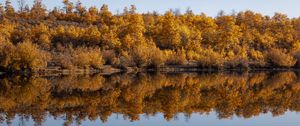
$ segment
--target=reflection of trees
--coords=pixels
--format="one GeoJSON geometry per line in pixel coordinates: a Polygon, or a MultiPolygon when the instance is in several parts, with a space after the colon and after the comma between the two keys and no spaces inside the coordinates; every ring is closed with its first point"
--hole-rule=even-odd
{"type": "Polygon", "coordinates": [[[0,89],[0,124],[4,121],[10,122],[17,114],[25,118],[32,117],[37,124],[42,124],[48,112],[56,118],[65,116],[67,120],[65,126],[75,121],[79,124],[84,119],[95,120],[98,118],[105,122],[112,113],[119,113],[131,120],[138,120],[140,114],[153,115],[157,113],[163,113],[167,120],[174,118],[177,113],[184,113],[188,117],[192,113],[208,113],[214,110],[218,113],[219,118],[229,118],[235,115],[246,118],[259,115],[260,113],[271,112],[276,116],[282,114],[288,110],[295,111],[300,111],[300,105],[298,104],[300,99],[300,78],[293,72],[283,72],[274,74],[268,73],[256,73],[234,74],[217,73],[209,74],[131,74],[107,76],[94,75],[54,77],[48,78],[35,77],[27,78],[22,77],[6,78],[1,80],[0,89]]]}

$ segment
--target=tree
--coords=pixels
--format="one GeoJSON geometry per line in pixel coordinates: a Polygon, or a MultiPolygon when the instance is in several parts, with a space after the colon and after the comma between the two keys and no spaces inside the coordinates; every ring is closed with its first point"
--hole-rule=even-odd
{"type": "Polygon", "coordinates": [[[131,5],[130,7],[131,7],[129,11],[130,14],[135,14],[137,9],[135,5],[131,5]]]}
{"type": "Polygon", "coordinates": [[[292,24],[292,22],[288,19],[287,15],[282,14],[278,13],[274,13],[276,14],[272,17],[272,19],[270,23],[272,30],[271,30],[273,35],[276,36],[276,45],[280,48],[284,48],[291,49],[295,41],[294,38],[293,33],[294,35],[294,30],[292,24]]]}
{"type": "Polygon", "coordinates": [[[23,12],[25,8],[26,2],[25,4],[25,0],[18,0],[19,10],[21,12],[23,12]]]}
{"type": "Polygon", "coordinates": [[[3,6],[1,2],[0,4],[0,16],[3,16],[5,11],[3,6]]]}
{"type": "Polygon", "coordinates": [[[121,43],[119,38],[118,37],[117,30],[119,30],[115,27],[108,27],[108,26],[104,24],[99,28],[100,36],[100,47],[103,49],[113,49],[120,50],[121,43]]]}
{"type": "Polygon", "coordinates": [[[218,30],[216,34],[215,43],[215,49],[220,51],[221,52],[228,52],[228,50],[232,49],[239,45],[240,43],[240,39],[241,34],[239,26],[235,25],[235,21],[234,17],[230,16],[219,16],[216,20],[216,22],[218,26],[218,30]]]}
{"type": "Polygon", "coordinates": [[[157,43],[160,48],[165,49],[175,49],[181,46],[181,39],[179,31],[179,25],[177,22],[176,18],[173,14],[173,13],[169,11],[165,13],[163,17],[160,21],[161,25],[159,36],[157,39],[158,43],[157,43]]]}
{"type": "Polygon", "coordinates": [[[39,49],[37,45],[33,44],[29,41],[26,41],[18,44],[17,44],[16,48],[16,52],[19,56],[19,60],[18,58],[16,62],[15,62],[17,66],[14,66],[17,70],[18,68],[25,69],[23,68],[28,69],[42,68],[46,67],[50,58],[48,53],[39,49]]]}
{"type": "Polygon", "coordinates": [[[145,39],[144,34],[146,30],[144,25],[144,21],[142,16],[137,14],[133,13],[134,7],[133,5],[131,9],[132,10],[131,12],[124,15],[123,18],[124,18],[123,21],[125,22],[123,27],[124,27],[122,31],[120,33],[120,37],[122,40],[122,46],[127,47],[126,49],[129,49],[136,44],[143,44],[145,43],[145,39]]]}
{"type": "Polygon", "coordinates": [[[0,52],[1,62],[1,66],[6,68],[16,70],[33,69],[38,68],[42,68],[46,67],[48,62],[50,59],[50,57],[48,53],[39,49],[37,45],[33,44],[29,41],[27,41],[19,43],[15,46],[10,43],[4,44],[3,42],[0,47],[3,50],[0,52]]]}
{"type": "Polygon", "coordinates": [[[273,48],[271,49],[270,49],[268,54],[267,55],[267,56],[269,59],[272,65],[274,65],[278,67],[291,67],[295,65],[296,63],[296,62],[295,58],[290,55],[283,52],[282,50],[273,48]]]}
{"type": "Polygon", "coordinates": [[[49,32],[49,28],[46,24],[42,23],[38,25],[37,25],[32,28],[30,32],[31,34],[30,33],[31,37],[30,35],[32,42],[33,42],[39,45],[45,49],[50,49],[51,44],[51,40],[50,36],[51,36],[49,32]]]}
{"type": "Polygon", "coordinates": [[[46,9],[42,3],[42,0],[34,0],[34,3],[31,9],[30,13],[32,18],[37,19],[42,19],[46,17],[46,9]]]}
{"type": "Polygon", "coordinates": [[[10,0],[6,0],[5,5],[5,14],[8,16],[13,16],[15,13],[15,11],[12,5],[11,6],[11,1],[10,0]]]}
{"type": "Polygon", "coordinates": [[[74,7],[73,3],[68,0],[63,0],[64,8],[66,14],[72,13],[74,8],[74,7]]]}
{"type": "Polygon", "coordinates": [[[98,12],[98,11],[96,7],[91,7],[87,10],[89,11],[84,15],[85,19],[85,22],[89,24],[92,24],[96,22],[98,18],[97,16],[98,12]]]}
{"type": "Polygon", "coordinates": [[[83,16],[84,14],[85,12],[86,14],[86,9],[83,5],[82,7],[82,4],[80,0],[78,0],[76,4],[76,12],[79,16],[83,16]]]}
{"type": "Polygon", "coordinates": [[[111,23],[112,21],[112,16],[113,16],[111,12],[109,10],[107,5],[103,4],[101,8],[100,7],[99,17],[100,21],[98,21],[102,24],[109,25],[113,24],[111,23]]]}

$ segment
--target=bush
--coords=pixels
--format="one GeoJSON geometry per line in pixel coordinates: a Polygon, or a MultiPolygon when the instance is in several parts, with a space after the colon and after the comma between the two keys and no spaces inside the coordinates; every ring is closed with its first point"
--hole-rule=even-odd
{"type": "Polygon", "coordinates": [[[113,65],[116,66],[120,65],[120,61],[118,57],[117,58],[116,54],[114,50],[104,50],[106,51],[102,51],[102,56],[105,62],[105,64],[113,65]]]}
{"type": "Polygon", "coordinates": [[[11,67],[11,66],[14,61],[13,62],[14,58],[15,56],[16,58],[16,53],[13,53],[16,51],[16,47],[12,44],[8,42],[4,41],[3,41],[1,42],[0,43],[0,66],[4,68],[8,68],[11,67]]]}
{"type": "Polygon", "coordinates": [[[128,52],[126,51],[123,51],[121,52],[120,63],[121,67],[131,67],[136,66],[135,60],[134,62],[132,55],[128,52]]]}
{"type": "Polygon", "coordinates": [[[295,68],[296,67],[300,67],[300,51],[299,50],[295,50],[297,51],[294,51],[291,53],[296,60],[295,68]]]}
{"type": "Polygon", "coordinates": [[[17,43],[16,50],[16,54],[19,56],[17,57],[19,58],[15,59],[17,64],[18,63],[20,66],[18,67],[18,65],[14,67],[18,68],[40,68],[47,67],[48,60],[49,62],[50,60],[50,54],[47,52],[39,49],[37,45],[29,41],[26,41],[18,44],[17,43]]]}
{"type": "Polygon", "coordinates": [[[1,59],[1,66],[8,69],[20,70],[23,69],[29,69],[42,68],[47,67],[48,60],[49,62],[51,58],[50,54],[44,51],[39,49],[37,45],[29,41],[24,41],[26,42],[19,43],[15,46],[10,43],[2,43],[0,47],[1,49],[0,55],[1,59]]]}
{"type": "Polygon", "coordinates": [[[187,53],[187,60],[190,61],[196,61],[200,60],[203,56],[197,52],[192,50],[188,50],[187,53]]]}
{"type": "Polygon", "coordinates": [[[214,50],[209,49],[202,52],[203,53],[200,59],[198,60],[200,67],[218,68],[222,68],[224,65],[224,57],[223,59],[222,55],[218,54],[219,53],[212,51],[214,50]]]}
{"type": "Polygon", "coordinates": [[[74,67],[81,68],[94,68],[98,69],[102,67],[104,63],[100,50],[97,48],[91,48],[81,47],[74,49],[70,47],[66,49],[64,49],[64,51],[59,53],[56,59],[56,62],[63,68],[70,69],[74,69],[74,67]]]}
{"type": "Polygon", "coordinates": [[[257,50],[250,50],[249,56],[250,64],[248,64],[254,67],[265,67],[267,63],[266,64],[266,59],[262,52],[257,50]]]}
{"type": "Polygon", "coordinates": [[[150,65],[154,67],[159,67],[165,64],[166,60],[164,55],[163,52],[158,48],[156,47],[151,49],[153,50],[149,52],[151,52],[151,63],[150,65]]]}
{"type": "Polygon", "coordinates": [[[164,51],[164,54],[166,58],[166,64],[169,65],[182,65],[187,63],[185,50],[182,49],[177,51],[168,50],[164,51]]]}
{"type": "Polygon", "coordinates": [[[138,67],[144,67],[149,65],[151,61],[150,60],[151,57],[149,47],[146,45],[136,45],[138,46],[134,47],[131,53],[132,53],[132,57],[134,62],[135,62],[138,67]]]}
{"type": "Polygon", "coordinates": [[[268,51],[267,56],[268,57],[270,62],[273,66],[284,67],[291,67],[295,65],[296,61],[296,59],[290,55],[283,52],[282,50],[273,48],[268,51]]]}
{"type": "Polygon", "coordinates": [[[249,63],[247,58],[244,58],[240,56],[233,56],[235,57],[231,57],[225,62],[225,66],[223,67],[228,68],[243,68],[247,69],[249,68],[249,64],[247,63],[249,63]]]}
{"type": "Polygon", "coordinates": [[[132,52],[132,56],[133,60],[138,67],[147,67],[151,66],[154,67],[158,67],[164,64],[165,61],[163,55],[162,51],[154,45],[146,44],[142,45],[141,43],[141,45],[137,45],[137,46],[133,48],[132,52]]]}
{"type": "Polygon", "coordinates": [[[64,52],[59,54],[55,57],[55,61],[58,62],[59,65],[64,69],[74,69],[75,66],[74,65],[72,61],[72,57],[70,53],[66,52],[64,52]]]}

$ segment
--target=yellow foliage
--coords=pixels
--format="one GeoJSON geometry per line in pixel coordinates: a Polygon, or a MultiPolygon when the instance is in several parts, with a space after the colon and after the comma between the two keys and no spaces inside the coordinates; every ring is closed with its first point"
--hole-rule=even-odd
{"type": "Polygon", "coordinates": [[[10,43],[1,43],[0,47],[1,49],[0,53],[1,61],[1,66],[6,68],[18,70],[23,69],[29,69],[42,68],[47,67],[48,60],[49,62],[51,58],[49,53],[38,48],[38,46],[29,41],[24,41],[26,42],[19,43],[15,46],[10,43]]]}
{"type": "Polygon", "coordinates": [[[158,67],[162,65],[164,65],[165,60],[162,51],[158,49],[158,48],[153,45],[137,45],[137,46],[133,48],[133,52],[132,53],[134,62],[138,65],[136,66],[142,67],[149,66],[158,67]]]}
{"type": "Polygon", "coordinates": [[[261,52],[257,50],[252,50],[254,49],[250,50],[250,54],[249,55],[251,64],[259,67],[264,67],[266,64],[266,60],[262,52],[261,52]]]}
{"type": "Polygon", "coordinates": [[[230,68],[234,67],[249,66],[254,68],[259,67],[293,67],[295,59],[291,57],[292,52],[296,59],[298,56],[293,53],[300,50],[300,42],[299,18],[289,19],[286,14],[275,13],[272,17],[249,11],[240,12],[235,15],[226,15],[222,13],[215,17],[209,17],[203,13],[199,14],[195,14],[190,10],[183,14],[169,10],[162,15],[155,13],[140,14],[136,12],[136,8],[133,4],[129,10],[125,8],[123,13],[118,14],[114,14],[110,12],[107,5],[103,5],[100,9],[93,7],[85,8],[80,1],[75,5],[68,0],[64,0],[64,11],[61,11],[57,8],[51,10],[47,13],[41,1],[36,1],[31,8],[27,8],[16,12],[10,2],[6,2],[6,7],[1,9],[2,16],[0,23],[0,42],[7,42],[12,44],[10,45],[3,44],[1,48],[8,46],[9,50],[1,51],[3,59],[2,65],[6,70],[11,65],[12,60],[6,57],[18,57],[8,55],[16,48],[17,44],[28,40],[35,44],[37,48],[50,52],[55,59],[49,62],[52,64],[58,64],[65,68],[88,68],[92,67],[99,68],[101,54],[93,49],[102,51],[111,50],[114,52],[114,56],[109,59],[109,55],[105,57],[106,63],[117,66],[148,67],[159,67],[164,65],[177,64],[190,64],[197,63],[204,67],[230,68]],[[272,54],[267,51],[272,48],[278,48],[277,54],[272,54]],[[64,51],[63,47],[75,47],[68,51],[64,51]],[[91,54],[80,53],[75,50],[80,50],[91,54]]]}
{"type": "Polygon", "coordinates": [[[70,69],[74,69],[74,67],[83,68],[87,69],[90,68],[94,68],[98,69],[101,68],[104,63],[100,50],[97,48],[88,48],[82,47],[73,49],[69,47],[71,49],[66,50],[65,52],[61,53],[57,59],[60,65],[64,68],[70,69]]]}
{"type": "Polygon", "coordinates": [[[206,49],[208,50],[203,51],[203,53],[201,57],[198,61],[201,67],[209,67],[222,68],[224,65],[225,57],[224,59],[221,55],[210,49],[206,49]]]}
{"type": "Polygon", "coordinates": [[[295,65],[296,61],[296,59],[289,54],[284,53],[282,50],[273,48],[269,50],[267,56],[269,59],[272,65],[278,66],[281,67],[291,67],[295,65]]]}
{"type": "Polygon", "coordinates": [[[186,58],[186,53],[184,49],[181,49],[176,51],[170,50],[164,50],[164,54],[166,58],[166,64],[169,65],[183,65],[187,63],[186,58]]]}
{"type": "Polygon", "coordinates": [[[50,59],[49,53],[39,49],[37,45],[34,44],[29,41],[26,41],[18,44],[17,43],[16,49],[16,53],[17,57],[15,60],[14,66],[16,69],[21,68],[41,68],[46,67],[48,62],[50,59]]]}

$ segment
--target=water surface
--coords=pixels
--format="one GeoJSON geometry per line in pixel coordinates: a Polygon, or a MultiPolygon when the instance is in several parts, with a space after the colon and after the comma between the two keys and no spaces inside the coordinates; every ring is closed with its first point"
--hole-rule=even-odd
{"type": "Polygon", "coordinates": [[[297,125],[297,122],[300,117],[298,113],[300,110],[300,79],[298,73],[293,71],[279,72],[272,72],[224,73],[180,73],[174,74],[162,73],[148,74],[144,73],[132,74],[121,74],[108,76],[94,75],[45,76],[21,77],[23,76],[2,76],[0,80],[0,125],[43,125],[47,126],[60,125],[103,125],[112,126],[116,125],[129,126],[151,126],[155,125],[170,126],[208,125],[221,126],[241,125],[245,126],[268,125],[276,126],[289,125],[297,125]]]}

